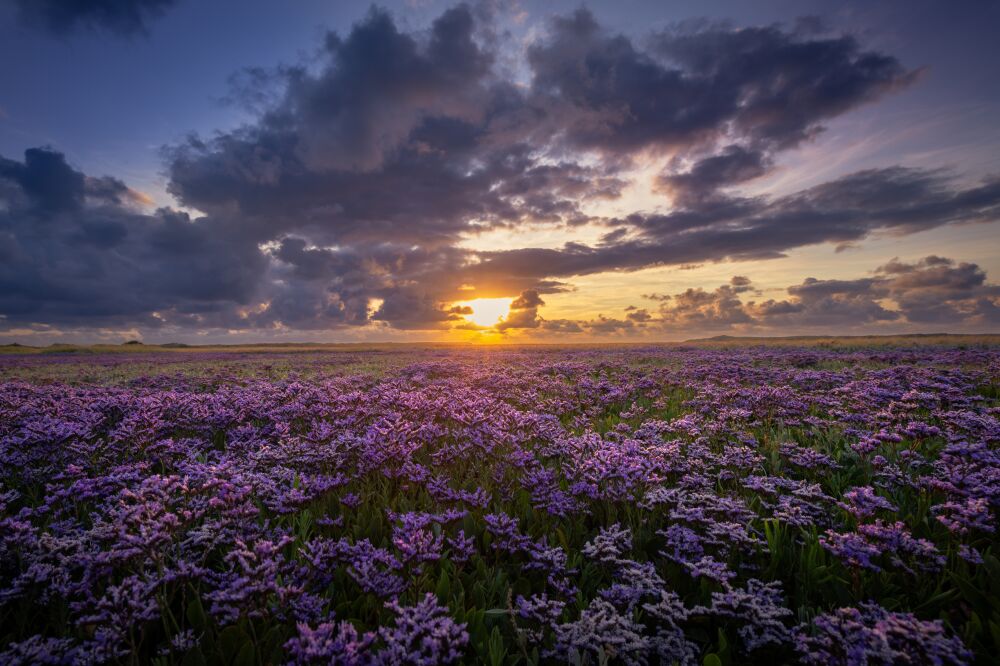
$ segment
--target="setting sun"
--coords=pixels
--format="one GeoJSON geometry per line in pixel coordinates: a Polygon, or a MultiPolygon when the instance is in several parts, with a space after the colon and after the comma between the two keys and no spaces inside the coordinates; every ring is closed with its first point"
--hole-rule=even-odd
{"type": "Polygon", "coordinates": [[[482,298],[460,303],[459,305],[472,307],[473,312],[469,315],[465,315],[466,319],[479,326],[489,327],[494,325],[509,313],[509,308],[513,299],[509,298],[482,298]]]}

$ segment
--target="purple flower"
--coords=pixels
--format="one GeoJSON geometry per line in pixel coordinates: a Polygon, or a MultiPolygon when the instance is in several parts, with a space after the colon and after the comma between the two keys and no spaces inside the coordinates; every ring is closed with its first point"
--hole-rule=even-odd
{"type": "Polygon", "coordinates": [[[977,549],[967,544],[962,544],[959,546],[958,553],[959,557],[972,564],[978,565],[983,563],[984,561],[982,556],[977,549]]]}
{"type": "Polygon", "coordinates": [[[326,622],[320,624],[314,629],[304,623],[297,624],[298,635],[286,642],[284,646],[289,655],[289,663],[298,665],[315,664],[343,664],[347,666],[359,666],[373,663],[374,659],[369,651],[375,640],[375,633],[359,634],[352,624],[343,621],[338,623],[326,622]]]}
{"type": "Polygon", "coordinates": [[[284,658],[296,663],[400,664],[482,660],[484,645],[472,646],[457,613],[497,605],[511,587],[510,617],[498,624],[503,649],[515,659],[523,646],[552,661],[698,664],[725,631],[732,660],[785,660],[796,645],[806,661],[835,663],[965,663],[973,658],[953,636],[987,637],[959,603],[948,626],[871,606],[826,611],[795,630],[791,621],[832,607],[824,585],[783,598],[771,565],[807,559],[815,540],[861,584],[879,579],[871,591],[892,591],[891,608],[927,609],[916,574],[948,579],[953,568],[990,567],[1000,495],[1000,407],[979,389],[1000,379],[1000,353],[991,348],[914,347],[905,349],[737,348],[539,348],[396,350],[375,356],[349,352],[277,354],[218,352],[110,355],[2,354],[0,362],[0,607],[18,619],[5,634],[0,663],[117,663],[132,655],[177,661],[199,644],[202,624],[252,623],[260,638],[277,627],[288,634],[284,658]],[[424,594],[448,587],[456,616],[424,594]]]}
{"type": "Polygon", "coordinates": [[[660,589],[657,593],[655,603],[645,603],[642,608],[652,618],[656,620],[657,626],[656,632],[652,639],[653,647],[661,663],[697,664],[698,646],[687,638],[682,626],[698,609],[687,609],[677,594],[660,589]]]}
{"type": "Polygon", "coordinates": [[[340,502],[345,506],[350,508],[355,509],[361,504],[361,500],[360,496],[355,493],[347,493],[340,497],[340,502]]]}
{"type": "Polygon", "coordinates": [[[738,632],[747,650],[752,651],[767,645],[781,645],[791,642],[791,632],[785,625],[785,621],[793,616],[792,611],[784,606],[780,582],[765,583],[756,579],[749,579],[744,589],[731,589],[724,592],[713,592],[711,606],[707,611],[717,616],[735,619],[742,622],[738,632]]]}
{"type": "Polygon", "coordinates": [[[462,658],[469,640],[464,623],[458,625],[447,614],[447,609],[438,605],[433,594],[428,593],[418,605],[405,607],[394,601],[387,602],[386,606],[396,614],[395,627],[381,627],[378,633],[385,647],[378,653],[378,664],[395,665],[429,666],[453,663],[462,658]]]}
{"type": "Polygon", "coordinates": [[[466,537],[464,530],[459,530],[455,537],[446,537],[446,542],[449,549],[449,559],[457,563],[464,563],[470,560],[477,552],[475,542],[472,537],[466,537]]]}
{"type": "Polygon", "coordinates": [[[937,520],[947,527],[950,531],[960,535],[965,535],[974,530],[987,533],[993,533],[996,529],[995,523],[989,501],[985,498],[973,498],[969,497],[962,502],[948,502],[932,507],[932,511],[937,515],[937,520]]]}
{"type": "Polygon", "coordinates": [[[802,625],[796,630],[795,643],[803,662],[807,664],[857,666],[908,664],[932,664],[960,666],[971,662],[973,656],[965,647],[959,637],[948,634],[940,620],[922,621],[910,613],[889,612],[876,604],[870,603],[857,608],[841,608],[829,613],[817,616],[810,625],[802,625]]]}
{"type": "Polygon", "coordinates": [[[873,561],[881,555],[883,551],[878,544],[871,543],[862,535],[855,533],[838,533],[828,530],[825,535],[819,536],[819,541],[822,546],[834,554],[846,563],[852,566],[870,569],[874,571],[880,571],[881,567],[873,561]]]}
{"type": "Polygon", "coordinates": [[[652,646],[651,639],[644,635],[644,627],[627,615],[623,614],[611,604],[600,598],[593,600],[576,621],[555,626],[555,644],[548,654],[561,660],[571,659],[574,654],[577,659],[585,655],[595,660],[607,659],[620,660],[626,664],[645,664],[652,646]]]}
{"type": "Polygon", "coordinates": [[[898,509],[886,499],[876,494],[873,488],[869,486],[861,486],[850,489],[844,493],[842,502],[837,505],[858,519],[870,517],[880,510],[893,512],[898,509]]]}
{"type": "Polygon", "coordinates": [[[530,539],[519,533],[517,521],[506,514],[501,513],[497,514],[487,514],[484,518],[486,529],[493,537],[492,548],[510,553],[515,553],[526,549],[530,543],[530,539]]]}
{"type": "Polygon", "coordinates": [[[536,642],[542,641],[547,631],[556,625],[565,607],[565,602],[555,599],[550,599],[544,592],[527,598],[518,595],[514,602],[514,610],[518,617],[534,623],[539,626],[526,629],[519,627],[519,630],[524,632],[531,641],[536,642]]]}
{"type": "Polygon", "coordinates": [[[877,518],[873,523],[859,525],[856,533],[837,533],[829,530],[819,538],[821,545],[839,557],[849,565],[880,571],[881,567],[874,560],[884,555],[892,565],[913,573],[907,563],[912,563],[919,569],[927,571],[936,571],[945,565],[945,558],[938,551],[934,544],[927,540],[914,538],[901,521],[886,523],[877,518]]]}
{"type": "Polygon", "coordinates": [[[701,558],[704,554],[703,539],[697,532],[690,528],[680,524],[673,524],[665,530],[658,531],[657,534],[664,537],[667,547],[661,551],[660,555],[682,563],[701,558]]]}
{"type": "Polygon", "coordinates": [[[825,467],[831,469],[835,469],[839,467],[830,456],[819,452],[813,449],[801,446],[793,442],[787,442],[780,445],[779,449],[782,455],[786,457],[791,464],[806,469],[813,469],[819,467],[825,467]]]}
{"type": "Polygon", "coordinates": [[[425,528],[418,528],[412,525],[405,524],[393,528],[393,544],[401,556],[403,561],[423,562],[436,560],[440,558],[445,536],[425,528]]]}
{"type": "Polygon", "coordinates": [[[72,640],[65,638],[44,637],[40,635],[34,635],[27,639],[19,642],[10,643],[0,655],[0,662],[9,666],[33,666],[37,665],[56,666],[68,665],[77,663],[78,652],[72,640]]]}
{"type": "Polygon", "coordinates": [[[617,563],[627,551],[632,550],[632,540],[631,531],[627,528],[623,528],[620,524],[616,523],[610,527],[601,529],[598,535],[584,545],[582,553],[588,557],[607,563],[617,563]]]}
{"type": "Polygon", "coordinates": [[[515,612],[522,618],[532,620],[544,625],[551,625],[560,617],[566,602],[550,598],[544,593],[526,598],[518,594],[515,600],[515,612]]]}
{"type": "Polygon", "coordinates": [[[170,638],[168,646],[166,646],[159,651],[160,656],[167,656],[173,653],[178,653],[183,654],[198,646],[200,642],[200,636],[196,636],[194,630],[190,629],[185,629],[170,638]]]}

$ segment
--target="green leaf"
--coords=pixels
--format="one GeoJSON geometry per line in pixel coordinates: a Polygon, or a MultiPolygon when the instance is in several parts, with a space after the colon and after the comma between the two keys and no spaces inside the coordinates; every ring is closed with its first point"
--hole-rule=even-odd
{"type": "Polygon", "coordinates": [[[233,663],[236,666],[255,666],[256,662],[256,656],[254,647],[252,643],[247,642],[239,650],[233,663]]]}
{"type": "Polygon", "coordinates": [[[992,639],[995,647],[1000,647],[1000,625],[996,622],[991,620],[989,623],[989,627],[992,639]]]}
{"type": "Polygon", "coordinates": [[[199,631],[203,631],[207,624],[207,619],[199,597],[195,597],[188,605],[186,612],[186,617],[192,628],[199,631]]]}
{"type": "Polygon", "coordinates": [[[729,644],[726,636],[723,630],[720,628],[717,633],[718,639],[718,648],[717,653],[721,656],[728,655],[729,648],[729,644]]]}
{"type": "Polygon", "coordinates": [[[259,642],[259,649],[262,654],[273,654],[276,649],[280,652],[284,643],[282,630],[280,626],[272,626],[261,638],[259,642]]]}
{"type": "Polygon", "coordinates": [[[250,643],[250,638],[242,628],[238,626],[230,626],[225,629],[219,634],[218,641],[218,646],[224,660],[228,663],[235,659],[244,646],[250,643]]]}
{"type": "Polygon", "coordinates": [[[966,580],[962,577],[954,573],[949,576],[962,593],[963,598],[974,606],[981,608],[989,605],[989,600],[983,592],[972,583],[966,580]]]}
{"type": "Polygon", "coordinates": [[[704,657],[703,662],[703,666],[722,666],[722,661],[718,655],[714,653],[710,653],[704,657]]]}
{"type": "Polygon", "coordinates": [[[489,655],[491,666],[501,666],[504,662],[507,653],[503,646],[503,639],[499,627],[495,626],[491,633],[489,641],[489,655]]]}
{"type": "Polygon", "coordinates": [[[993,580],[1000,578],[1000,561],[994,556],[988,553],[983,559],[983,564],[989,573],[991,578],[993,580]]]}
{"type": "Polygon", "coordinates": [[[451,598],[451,590],[450,579],[446,571],[442,570],[437,583],[435,591],[440,603],[447,604],[451,598]]]}
{"type": "Polygon", "coordinates": [[[556,534],[558,538],[558,541],[561,546],[566,552],[570,552],[569,541],[567,536],[565,532],[561,527],[556,527],[556,534]]]}

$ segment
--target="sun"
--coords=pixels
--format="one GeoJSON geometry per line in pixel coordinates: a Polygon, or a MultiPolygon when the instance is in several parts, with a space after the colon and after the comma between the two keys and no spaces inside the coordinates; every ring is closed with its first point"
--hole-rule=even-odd
{"type": "Polygon", "coordinates": [[[474,323],[479,326],[488,327],[492,326],[508,314],[510,305],[513,299],[509,298],[481,298],[459,303],[458,305],[471,307],[473,311],[472,314],[465,315],[466,319],[474,323]]]}

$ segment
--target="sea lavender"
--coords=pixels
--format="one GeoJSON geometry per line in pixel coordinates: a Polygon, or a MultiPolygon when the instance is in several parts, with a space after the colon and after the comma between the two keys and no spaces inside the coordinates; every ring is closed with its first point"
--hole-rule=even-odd
{"type": "Polygon", "coordinates": [[[964,665],[970,663],[972,656],[957,636],[947,634],[941,620],[922,621],[910,613],[890,612],[872,602],[857,608],[842,608],[816,617],[810,625],[802,625],[796,630],[795,642],[803,662],[807,664],[857,666],[908,664],[964,665]]]}

